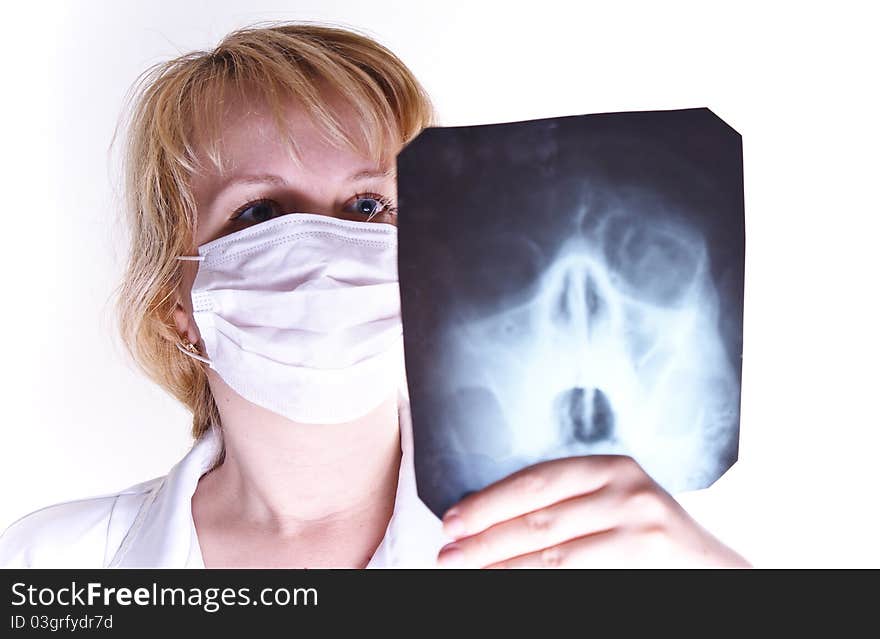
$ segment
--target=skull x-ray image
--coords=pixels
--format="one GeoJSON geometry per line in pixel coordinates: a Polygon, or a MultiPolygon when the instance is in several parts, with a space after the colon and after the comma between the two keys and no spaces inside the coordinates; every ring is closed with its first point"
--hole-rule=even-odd
{"type": "Polygon", "coordinates": [[[672,493],[709,486],[736,462],[738,447],[742,340],[744,225],[741,136],[707,108],[681,110],[596,114],[487,125],[427,128],[398,154],[399,265],[407,372],[411,401],[417,483],[420,497],[438,516],[464,496],[533,463],[562,457],[598,454],[630,454],[662,486],[672,493]]]}

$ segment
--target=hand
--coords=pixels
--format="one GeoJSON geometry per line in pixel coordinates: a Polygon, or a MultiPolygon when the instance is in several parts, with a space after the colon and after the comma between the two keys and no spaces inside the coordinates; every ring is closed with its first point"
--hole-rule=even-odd
{"type": "Polygon", "coordinates": [[[625,456],[598,456],[564,458],[540,463],[521,470],[463,499],[443,516],[444,531],[455,540],[442,549],[437,559],[441,566],[502,568],[521,567],[749,567],[749,563],[697,524],[673,498],[650,478],[632,458],[625,456]]]}

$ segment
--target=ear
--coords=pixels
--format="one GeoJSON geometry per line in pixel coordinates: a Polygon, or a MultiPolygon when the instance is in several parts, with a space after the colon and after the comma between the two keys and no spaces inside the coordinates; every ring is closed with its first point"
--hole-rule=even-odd
{"type": "Polygon", "coordinates": [[[197,271],[197,265],[192,262],[186,262],[183,267],[182,278],[175,293],[176,300],[173,315],[178,334],[181,338],[185,337],[193,344],[203,349],[200,333],[193,317],[191,290],[197,271]]]}
{"type": "Polygon", "coordinates": [[[198,345],[200,341],[200,334],[190,309],[186,308],[178,301],[173,312],[174,319],[178,333],[182,337],[186,337],[193,345],[198,345]]]}

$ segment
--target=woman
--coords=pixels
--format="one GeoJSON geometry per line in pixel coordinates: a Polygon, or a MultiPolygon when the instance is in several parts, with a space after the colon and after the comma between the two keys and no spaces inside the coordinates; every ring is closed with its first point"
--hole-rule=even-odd
{"type": "Polygon", "coordinates": [[[141,78],[128,128],[126,178],[131,238],[130,260],[119,297],[121,330],[132,353],[145,372],[192,410],[195,445],[167,475],[114,494],[50,506],[16,521],[0,539],[0,563],[7,566],[254,567],[702,565],[745,566],[747,562],[700,527],[628,457],[601,456],[561,459],[532,466],[462,500],[439,521],[416,496],[396,276],[395,154],[435,119],[428,96],[406,67],[388,49],[353,31],[303,24],[234,31],[211,53],[193,53],[157,66],[141,78]]]}

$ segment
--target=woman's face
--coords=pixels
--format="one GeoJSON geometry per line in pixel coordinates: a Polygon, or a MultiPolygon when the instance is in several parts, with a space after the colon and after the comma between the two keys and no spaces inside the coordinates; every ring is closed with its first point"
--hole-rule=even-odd
{"type": "MultiPolygon", "coordinates": [[[[232,102],[224,122],[222,149],[228,168],[224,173],[214,171],[194,176],[191,184],[198,213],[196,243],[200,245],[280,215],[291,213],[310,213],[365,222],[372,214],[371,223],[396,223],[396,181],[394,155],[389,153],[379,166],[365,156],[345,148],[337,148],[324,141],[301,105],[291,102],[286,109],[290,134],[299,146],[302,158],[301,168],[289,157],[285,143],[280,136],[269,108],[232,102]]],[[[190,293],[197,269],[194,262],[185,262],[175,319],[181,333],[197,344],[200,338],[192,316],[190,293]]],[[[349,133],[356,131],[357,123],[355,112],[340,99],[327,96],[325,103],[339,118],[349,133]]]]}

